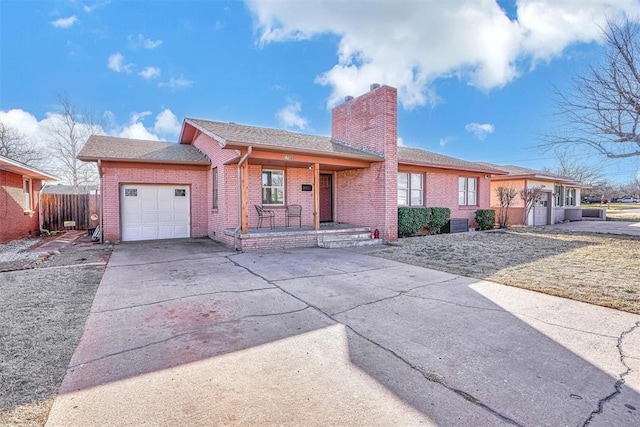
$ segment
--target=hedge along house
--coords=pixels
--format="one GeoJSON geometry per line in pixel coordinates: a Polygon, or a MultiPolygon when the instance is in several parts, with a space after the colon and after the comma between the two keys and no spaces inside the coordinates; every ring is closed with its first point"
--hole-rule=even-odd
{"type": "Polygon", "coordinates": [[[21,239],[37,235],[40,231],[39,216],[39,195],[45,181],[58,181],[55,176],[11,159],[0,155],[0,243],[5,243],[12,240],[21,239]]]}
{"type": "Polygon", "coordinates": [[[581,189],[590,187],[570,178],[542,171],[510,165],[498,167],[508,173],[504,175],[494,175],[491,179],[491,206],[497,213],[500,208],[500,202],[496,192],[499,187],[513,188],[517,191],[538,187],[542,188],[543,196],[536,201],[527,218],[525,220],[525,210],[524,201],[518,193],[509,209],[509,217],[507,225],[523,224],[528,225],[548,225],[566,221],[582,220],[582,211],[580,207],[581,189]]]}
{"type": "Polygon", "coordinates": [[[101,136],[91,137],[78,156],[81,160],[98,162],[103,188],[103,227],[105,240],[114,241],[177,237],[210,237],[241,250],[327,245],[332,238],[339,235],[371,241],[370,236],[377,230],[381,241],[397,240],[397,209],[399,204],[450,207],[453,216],[473,217],[477,208],[489,208],[489,174],[501,172],[493,168],[397,145],[397,91],[393,87],[372,85],[370,91],[356,98],[347,97],[345,102],[332,110],[332,137],[308,135],[281,130],[189,118],[184,120],[178,144],[129,140],[101,136]],[[287,208],[293,205],[299,206],[302,214],[287,228],[287,208]],[[264,219],[259,217],[260,208],[270,211],[264,219]]]}

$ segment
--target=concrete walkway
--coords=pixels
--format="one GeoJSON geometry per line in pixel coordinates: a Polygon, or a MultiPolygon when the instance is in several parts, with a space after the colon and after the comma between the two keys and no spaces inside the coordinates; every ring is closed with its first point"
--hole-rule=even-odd
{"type": "Polygon", "coordinates": [[[578,232],[583,232],[604,233],[625,235],[640,236],[640,222],[622,221],[592,221],[584,220],[582,221],[569,222],[561,224],[557,224],[547,227],[553,227],[566,230],[578,232]]]}
{"type": "Polygon", "coordinates": [[[123,244],[116,246],[95,299],[82,337],[49,417],[47,426],[166,425],[368,425],[592,425],[640,426],[640,316],[394,262],[346,250],[305,249],[267,253],[233,254],[208,240],[123,244]]]}

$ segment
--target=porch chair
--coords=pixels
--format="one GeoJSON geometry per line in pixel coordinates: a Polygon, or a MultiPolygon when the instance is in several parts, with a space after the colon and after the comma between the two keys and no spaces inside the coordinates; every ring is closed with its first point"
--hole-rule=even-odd
{"type": "Polygon", "coordinates": [[[262,228],[262,223],[264,218],[269,218],[270,228],[274,229],[274,224],[275,212],[271,210],[264,209],[263,207],[258,205],[254,205],[258,214],[259,219],[258,224],[258,228],[262,228]]]}
{"type": "Polygon", "coordinates": [[[301,228],[301,213],[302,209],[301,205],[293,204],[291,205],[287,205],[286,208],[285,213],[286,223],[286,227],[289,227],[290,219],[293,218],[298,218],[299,220],[299,228],[301,228]]]}

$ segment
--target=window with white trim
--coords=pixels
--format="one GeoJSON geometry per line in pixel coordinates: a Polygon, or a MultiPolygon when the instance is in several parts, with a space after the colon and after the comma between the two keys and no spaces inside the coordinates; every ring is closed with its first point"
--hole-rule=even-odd
{"type": "Polygon", "coordinates": [[[32,180],[29,178],[23,178],[23,185],[24,203],[23,207],[24,211],[33,211],[33,191],[32,180]]]}
{"type": "Polygon", "coordinates": [[[423,182],[424,182],[422,173],[412,173],[400,172],[398,175],[398,206],[423,206],[423,182]]]}
{"type": "Polygon", "coordinates": [[[284,182],[285,184],[284,170],[274,170],[262,169],[262,205],[284,206],[285,202],[284,197],[284,182]]]}
{"type": "Polygon", "coordinates": [[[575,206],[576,202],[576,190],[567,188],[565,191],[566,196],[565,199],[565,206],[575,206]]]}
{"type": "Polygon", "coordinates": [[[217,209],[218,207],[218,168],[216,167],[212,169],[212,209],[217,209]]]}
{"type": "Polygon", "coordinates": [[[555,206],[563,206],[564,198],[564,187],[563,187],[559,185],[555,185],[554,188],[554,196],[555,206]]]}
{"type": "Polygon", "coordinates": [[[471,177],[459,177],[458,202],[460,206],[477,206],[477,178],[471,177]]]}

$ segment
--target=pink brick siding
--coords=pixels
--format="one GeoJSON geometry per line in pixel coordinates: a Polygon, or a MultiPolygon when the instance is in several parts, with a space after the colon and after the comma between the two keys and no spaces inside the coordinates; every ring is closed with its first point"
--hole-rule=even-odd
{"type": "Polygon", "coordinates": [[[424,177],[424,206],[433,207],[446,207],[450,209],[452,218],[468,218],[470,226],[476,226],[474,218],[477,209],[490,209],[490,180],[485,178],[485,174],[458,170],[450,170],[411,166],[399,165],[399,171],[403,172],[418,173],[422,173],[424,177]],[[478,186],[477,191],[477,201],[476,205],[470,206],[460,206],[458,203],[458,181],[459,177],[463,177],[476,178],[478,186]]]}
{"type": "Polygon", "coordinates": [[[207,181],[207,170],[202,167],[195,166],[159,165],[154,164],[114,162],[103,162],[103,213],[104,241],[117,242],[121,240],[120,223],[120,184],[166,184],[189,185],[191,197],[191,237],[203,237],[208,235],[208,215],[207,198],[204,193],[208,190],[207,181]]]}
{"type": "Polygon", "coordinates": [[[39,218],[38,214],[39,208],[39,194],[42,184],[40,180],[32,179],[33,189],[33,212],[25,214],[24,205],[24,200],[23,179],[22,175],[17,174],[4,170],[0,170],[0,243],[5,243],[12,240],[21,239],[36,235],[39,231],[39,218]]]}
{"type": "Polygon", "coordinates": [[[397,239],[397,89],[386,86],[382,86],[334,108],[332,113],[332,137],[384,156],[384,161],[372,164],[371,168],[366,170],[350,170],[336,173],[336,221],[368,226],[380,230],[382,239],[389,241],[397,239]]]}

